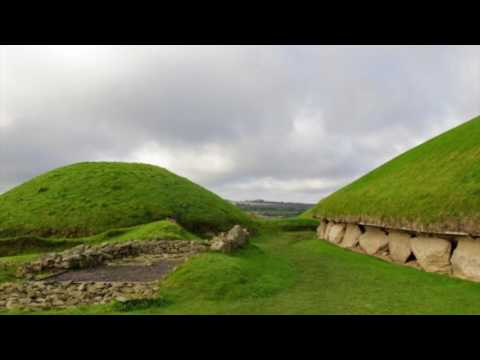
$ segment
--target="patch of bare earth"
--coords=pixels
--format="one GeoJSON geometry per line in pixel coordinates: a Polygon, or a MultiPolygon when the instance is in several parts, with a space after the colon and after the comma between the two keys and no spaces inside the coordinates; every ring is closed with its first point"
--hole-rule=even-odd
{"type": "Polygon", "coordinates": [[[73,271],[69,271],[53,277],[48,280],[61,281],[88,282],[149,282],[159,280],[166,276],[176,266],[182,262],[182,260],[162,259],[147,264],[139,262],[123,263],[114,263],[94,268],[90,268],[73,271]]]}

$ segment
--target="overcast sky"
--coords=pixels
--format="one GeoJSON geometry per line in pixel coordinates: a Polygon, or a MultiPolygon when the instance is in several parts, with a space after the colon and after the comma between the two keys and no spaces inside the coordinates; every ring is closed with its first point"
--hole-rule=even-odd
{"type": "Polygon", "coordinates": [[[442,46],[0,46],[0,193],[42,172],[74,162],[105,160],[143,162],[163,166],[202,185],[224,197],[236,200],[262,198],[268,200],[314,202],[416,144],[480,114],[480,47],[442,46]]]}

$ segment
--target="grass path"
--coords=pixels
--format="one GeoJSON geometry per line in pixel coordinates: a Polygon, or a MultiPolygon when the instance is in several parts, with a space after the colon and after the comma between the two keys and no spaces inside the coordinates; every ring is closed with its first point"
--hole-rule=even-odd
{"type": "Polygon", "coordinates": [[[205,254],[196,257],[169,276],[162,286],[160,300],[142,302],[121,308],[117,305],[93,306],[53,313],[66,313],[73,314],[96,313],[177,314],[469,314],[480,313],[480,284],[464,281],[385,262],[379,259],[345,250],[323,241],[317,240],[313,231],[282,232],[278,231],[265,231],[254,238],[250,247],[233,255],[205,254]]]}

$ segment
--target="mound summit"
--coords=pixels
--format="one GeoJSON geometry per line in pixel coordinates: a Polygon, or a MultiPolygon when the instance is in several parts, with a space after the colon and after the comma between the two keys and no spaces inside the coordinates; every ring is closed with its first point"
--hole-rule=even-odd
{"type": "Polygon", "coordinates": [[[213,193],[183,177],[178,176],[163,168],[151,165],[135,163],[105,162],[83,162],[55,169],[34,178],[16,187],[0,196],[0,237],[27,235],[76,237],[92,235],[111,229],[134,226],[168,218],[173,218],[182,226],[190,231],[201,235],[210,232],[226,231],[236,224],[248,225],[250,221],[245,213],[213,193]]]}
{"type": "Polygon", "coordinates": [[[456,232],[480,235],[480,116],[479,116],[428,141],[402,154],[320,201],[314,208],[308,211],[308,215],[318,218],[325,218],[337,222],[360,223],[392,228],[403,228],[417,231],[442,233],[447,232],[456,232]]]}

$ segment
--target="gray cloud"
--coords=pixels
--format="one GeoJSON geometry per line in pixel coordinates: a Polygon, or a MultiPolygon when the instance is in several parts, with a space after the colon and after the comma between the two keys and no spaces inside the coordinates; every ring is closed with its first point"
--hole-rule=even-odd
{"type": "Polygon", "coordinates": [[[5,190],[37,174],[55,167],[77,161],[96,160],[143,161],[164,166],[207,187],[223,196],[235,199],[261,198],[313,202],[407,149],[480,113],[480,47],[412,46],[98,46],[87,47],[5,46],[0,49],[0,191],[5,190]]]}

